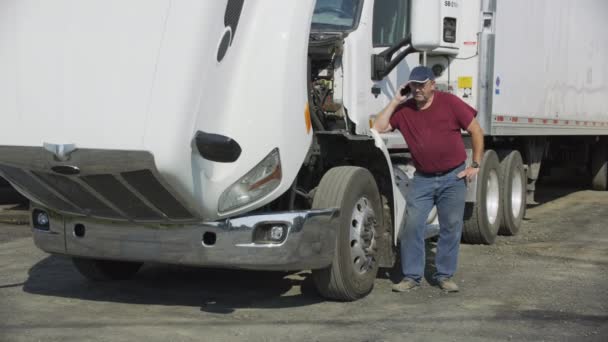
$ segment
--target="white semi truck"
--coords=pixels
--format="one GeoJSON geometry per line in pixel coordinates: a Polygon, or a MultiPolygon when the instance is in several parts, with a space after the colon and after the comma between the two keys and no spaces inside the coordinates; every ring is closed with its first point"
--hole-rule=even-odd
{"type": "MultiPolygon", "coordinates": [[[[477,117],[486,134],[486,151],[477,180],[469,186],[463,241],[491,244],[498,233],[516,234],[543,164],[566,162],[586,170],[594,189],[607,189],[608,81],[607,1],[601,0],[294,0],[154,0],[53,1],[5,0],[0,2],[0,173],[31,201],[32,228],[35,244],[46,252],[71,256],[78,271],[94,280],[121,279],[133,275],[144,261],[257,270],[312,270],[313,281],[322,296],[339,300],[355,300],[371,292],[378,268],[394,264],[396,240],[403,225],[406,193],[414,172],[407,145],[398,131],[381,135],[371,129],[375,115],[388,103],[416,65],[426,64],[435,72],[438,89],[454,93],[479,111],[477,117]]],[[[437,232],[437,219],[432,212],[428,220],[429,236],[437,232]]]]}

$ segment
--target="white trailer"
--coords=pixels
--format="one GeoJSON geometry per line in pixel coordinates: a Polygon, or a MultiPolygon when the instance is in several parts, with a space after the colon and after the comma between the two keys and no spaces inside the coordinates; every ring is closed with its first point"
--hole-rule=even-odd
{"type": "MultiPolygon", "coordinates": [[[[496,221],[502,220],[501,232],[510,235],[518,231],[525,209],[525,200],[521,200],[519,183],[523,179],[528,203],[534,203],[534,191],[542,163],[577,166],[588,176],[593,189],[607,190],[608,104],[603,99],[608,93],[608,68],[604,62],[608,56],[608,40],[601,32],[606,24],[601,14],[608,12],[608,4],[604,1],[494,1],[462,1],[461,49],[449,65],[439,56],[428,57],[429,66],[441,65],[447,70],[440,80],[480,112],[478,118],[487,135],[487,148],[497,151],[501,162],[501,190],[505,192],[496,197],[486,190],[477,193],[477,201],[500,197],[503,217],[497,216],[496,221]],[[516,171],[522,164],[527,171],[526,178],[519,177],[516,171]]],[[[492,242],[493,229],[482,241],[492,242]]],[[[488,203],[489,207],[496,208],[496,204],[488,203]]],[[[465,231],[465,239],[470,232],[465,231]]]]}
{"type": "MultiPolygon", "coordinates": [[[[395,245],[403,222],[407,189],[414,172],[407,145],[398,131],[381,135],[371,129],[374,116],[388,103],[414,66],[425,63],[434,70],[440,90],[453,92],[475,108],[486,135],[487,149],[478,178],[469,188],[463,240],[474,243],[492,243],[498,233],[517,234],[543,162],[574,161],[589,173],[594,188],[606,189],[607,169],[608,104],[600,100],[608,96],[608,46],[602,14],[608,12],[608,3],[601,0],[566,1],[480,0],[342,0],[86,1],[65,0],[50,2],[8,0],[0,3],[0,159],[0,174],[31,200],[32,228],[35,244],[44,251],[72,256],[78,271],[92,279],[120,279],[133,275],[144,261],[259,270],[311,270],[316,287],[324,297],[352,301],[371,292],[378,268],[394,265],[395,245]]],[[[439,227],[435,213],[428,218],[428,235],[434,235],[439,227]]]]}

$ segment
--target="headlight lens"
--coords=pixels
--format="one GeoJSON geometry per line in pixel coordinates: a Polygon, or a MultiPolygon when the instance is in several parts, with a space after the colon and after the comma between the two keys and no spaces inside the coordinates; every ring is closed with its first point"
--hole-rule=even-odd
{"type": "Polygon", "coordinates": [[[269,155],[244,176],[224,191],[220,197],[218,208],[220,213],[227,212],[236,209],[259,199],[265,196],[278,187],[281,182],[282,175],[279,150],[275,148],[269,155]]]}

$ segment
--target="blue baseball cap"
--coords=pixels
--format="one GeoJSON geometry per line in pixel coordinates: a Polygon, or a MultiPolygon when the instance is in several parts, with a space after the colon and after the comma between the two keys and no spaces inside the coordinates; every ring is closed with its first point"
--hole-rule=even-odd
{"type": "Polygon", "coordinates": [[[431,69],[425,66],[418,66],[411,70],[408,82],[424,83],[430,80],[434,80],[436,78],[435,77],[431,69]]]}

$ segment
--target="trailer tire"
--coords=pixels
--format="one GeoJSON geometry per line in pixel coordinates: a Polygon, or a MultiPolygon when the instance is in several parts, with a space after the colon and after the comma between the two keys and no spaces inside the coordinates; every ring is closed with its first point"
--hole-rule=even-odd
{"type": "Polygon", "coordinates": [[[376,255],[378,231],[378,223],[383,221],[383,206],[377,185],[372,175],[368,170],[363,168],[346,166],[332,168],[323,177],[316,191],[313,202],[313,208],[319,209],[340,207],[340,219],[336,234],[336,244],[334,257],[331,265],[323,269],[312,271],[312,279],[319,293],[325,298],[342,301],[352,301],[363,297],[372,291],[379,265],[376,255]]]}
{"type": "Polygon", "coordinates": [[[608,139],[602,139],[592,146],[591,155],[591,161],[592,189],[597,190],[604,191],[608,190],[608,139]]]}
{"type": "Polygon", "coordinates": [[[141,267],[144,263],[136,262],[118,261],[73,257],[72,261],[78,272],[89,280],[98,281],[125,280],[131,278],[141,267]]]}
{"type": "Polygon", "coordinates": [[[466,203],[465,208],[463,233],[462,240],[467,243],[476,244],[493,244],[497,235],[502,219],[502,206],[500,192],[500,167],[498,157],[495,151],[487,150],[484,155],[477,178],[476,203],[466,203]]]}
{"type": "Polygon", "coordinates": [[[499,174],[500,178],[501,192],[503,215],[502,222],[498,234],[512,236],[518,233],[524,217],[526,209],[526,185],[527,177],[522,158],[518,151],[513,150],[508,152],[505,158],[500,163],[500,170],[499,174]]]}

